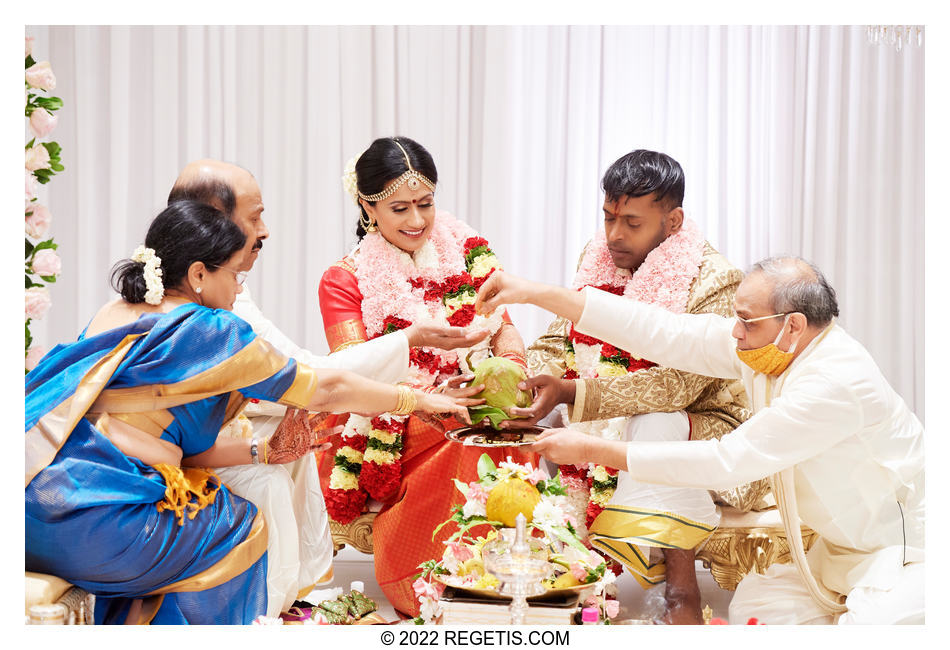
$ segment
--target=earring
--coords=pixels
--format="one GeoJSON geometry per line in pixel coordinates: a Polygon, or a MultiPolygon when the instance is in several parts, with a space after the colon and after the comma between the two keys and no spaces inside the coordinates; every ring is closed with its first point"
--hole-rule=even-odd
{"type": "Polygon", "coordinates": [[[195,291],[197,294],[201,294],[202,290],[202,289],[200,286],[196,288],[195,291]]]}
{"type": "Polygon", "coordinates": [[[377,228],[374,221],[371,219],[365,211],[365,209],[361,209],[361,213],[359,221],[363,229],[368,233],[373,233],[377,232],[377,228]]]}

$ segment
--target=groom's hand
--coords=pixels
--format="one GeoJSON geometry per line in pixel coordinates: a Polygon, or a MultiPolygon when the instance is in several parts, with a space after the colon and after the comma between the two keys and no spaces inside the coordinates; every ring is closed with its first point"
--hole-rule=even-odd
{"type": "Polygon", "coordinates": [[[573,403],[575,394],[575,386],[573,381],[560,379],[549,375],[541,375],[531,377],[519,383],[518,388],[522,390],[530,390],[534,392],[534,400],[530,406],[526,408],[512,407],[508,409],[509,415],[518,416],[518,419],[503,421],[500,426],[505,429],[518,429],[529,428],[546,416],[560,403],[573,403]]]}
{"type": "Polygon", "coordinates": [[[497,269],[479,289],[474,307],[477,314],[487,315],[492,313],[501,306],[527,302],[533,283],[520,277],[508,274],[497,269]]]}
{"type": "Polygon", "coordinates": [[[432,347],[447,350],[459,348],[469,348],[486,338],[490,331],[486,329],[476,330],[467,332],[464,328],[432,325],[426,324],[414,324],[404,330],[410,347],[432,347]]]}

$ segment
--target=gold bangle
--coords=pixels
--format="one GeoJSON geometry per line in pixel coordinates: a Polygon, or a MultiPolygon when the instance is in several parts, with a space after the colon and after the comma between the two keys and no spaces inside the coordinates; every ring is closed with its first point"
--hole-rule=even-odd
{"type": "Polygon", "coordinates": [[[398,391],[397,404],[395,408],[391,413],[395,415],[408,415],[414,411],[416,407],[417,401],[414,391],[410,387],[400,384],[397,388],[398,391]]]}
{"type": "Polygon", "coordinates": [[[268,464],[267,455],[267,450],[269,443],[270,437],[264,440],[261,457],[262,456],[261,460],[262,464],[268,464]]]}

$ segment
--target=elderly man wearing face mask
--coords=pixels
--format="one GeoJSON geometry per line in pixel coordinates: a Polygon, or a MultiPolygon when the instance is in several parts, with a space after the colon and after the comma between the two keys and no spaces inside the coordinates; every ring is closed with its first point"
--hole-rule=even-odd
{"type": "Polygon", "coordinates": [[[485,313],[511,303],[532,303],[573,321],[578,330],[670,367],[710,376],[741,378],[752,403],[754,415],[721,440],[678,442],[624,442],[602,440],[567,430],[549,430],[532,449],[558,464],[588,461],[626,470],[639,481],[674,486],[722,489],[768,476],[792,547],[793,563],[774,565],[763,575],[750,574],[740,584],[730,605],[730,620],[744,621],[753,616],[768,624],[839,623],[923,623],[924,483],[923,426],[887,382],[867,351],[833,320],[839,314],[835,293],[818,268],[798,258],[778,258],[758,262],[736,291],[734,320],[714,315],[676,314],[589,288],[578,292],[533,283],[498,272],[481,288],[475,308],[485,313]],[[820,538],[806,555],[802,548],[799,521],[816,532],[820,538]]]}

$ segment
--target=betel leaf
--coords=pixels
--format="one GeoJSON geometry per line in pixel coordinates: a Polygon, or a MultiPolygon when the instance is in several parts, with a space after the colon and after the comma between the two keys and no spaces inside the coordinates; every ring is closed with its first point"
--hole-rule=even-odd
{"type": "Polygon", "coordinates": [[[571,533],[565,526],[554,526],[549,529],[559,539],[565,543],[578,550],[586,553],[588,550],[580,541],[576,535],[571,533]]]}
{"type": "Polygon", "coordinates": [[[467,497],[470,488],[467,484],[454,477],[453,481],[456,487],[463,495],[467,497]]]}
{"type": "Polygon", "coordinates": [[[483,453],[480,457],[477,464],[477,472],[479,480],[483,480],[487,475],[496,473],[497,467],[491,458],[487,453],[483,453]]]}
{"type": "Polygon", "coordinates": [[[499,430],[501,422],[512,419],[504,410],[496,407],[484,405],[476,406],[468,407],[470,417],[473,423],[478,423],[488,417],[493,429],[499,430]]]}

